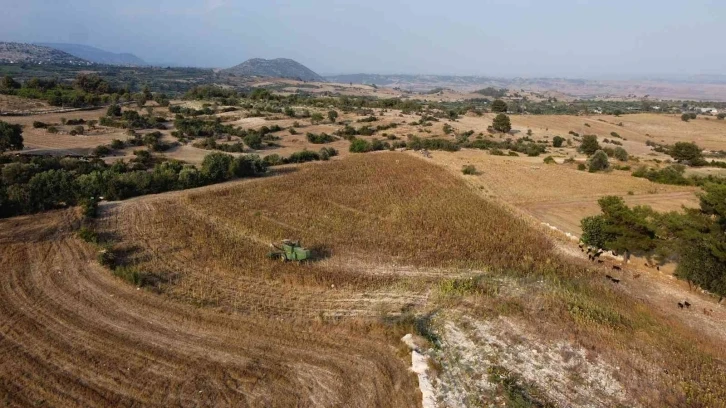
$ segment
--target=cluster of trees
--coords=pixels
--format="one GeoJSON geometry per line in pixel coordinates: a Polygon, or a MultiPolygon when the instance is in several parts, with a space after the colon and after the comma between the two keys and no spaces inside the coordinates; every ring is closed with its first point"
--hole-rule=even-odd
{"type": "Polygon", "coordinates": [[[0,121],[0,154],[9,150],[22,150],[24,146],[22,134],[22,127],[19,125],[7,123],[3,121],[0,121]]]}
{"type": "Polygon", "coordinates": [[[80,158],[33,157],[22,156],[16,157],[0,156],[0,218],[82,204],[94,197],[102,196],[110,200],[118,200],[140,195],[190,188],[223,181],[238,177],[249,177],[261,175],[266,171],[266,164],[257,156],[252,155],[235,157],[221,153],[212,153],[206,156],[200,168],[177,161],[156,162],[148,151],[142,151],[129,163],[121,161],[109,165],[98,159],[80,158]]]}
{"type": "Polygon", "coordinates": [[[582,241],[589,245],[623,254],[626,262],[632,254],[661,262],[677,261],[676,276],[722,296],[726,296],[726,183],[707,183],[703,185],[704,192],[700,197],[700,209],[686,209],[683,213],[659,213],[646,206],[628,207],[621,198],[610,196],[598,200],[603,214],[586,218],[581,221],[583,232],[582,241]]]}
{"type": "Polygon", "coordinates": [[[325,161],[330,159],[330,158],[338,155],[338,151],[331,147],[322,147],[319,152],[305,150],[293,153],[287,157],[282,157],[277,154],[272,154],[264,157],[263,162],[268,166],[274,166],[293,163],[302,163],[312,161],[317,161],[321,160],[325,161]]]}
{"type": "Polygon", "coordinates": [[[34,99],[41,99],[54,106],[80,107],[93,106],[111,102],[127,95],[129,90],[123,89],[118,89],[96,74],[79,74],[71,84],[59,82],[55,79],[46,79],[32,78],[21,84],[9,76],[5,76],[0,83],[0,93],[34,99]]]}
{"type": "Polygon", "coordinates": [[[490,150],[491,153],[496,155],[503,150],[509,150],[513,152],[517,152],[526,154],[531,157],[535,157],[547,152],[546,144],[537,143],[527,137],[523,137],[516,140],[508,139],[500,141],[484,139],[480,139],[469,142],[463,144],[463,147],[480,149],[485,150],[490,150]]]}
{"type": "Polygon", "coordinates": [[[583,135],[582,138],[581,143],[578,150],[583,153],[589,156],[587,169],[591,172],[601,171],[610,168],[609,158],[612,157],[624,162],[629,159],[629,155],[625,149],[619,146],[614,148],[606,147],[601,147],[597,139],[597,135],[583,135]]]}

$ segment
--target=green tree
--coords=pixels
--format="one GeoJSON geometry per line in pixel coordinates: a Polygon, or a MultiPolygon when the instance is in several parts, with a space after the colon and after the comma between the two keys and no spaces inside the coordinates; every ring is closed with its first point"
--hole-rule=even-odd
{"type": "Polygon", "coordinates": [[[680,163],[684,162],[692,165],[696,165],[703,161],[702,150],[699,146],[692,142],[677,142],[669,151],[669,155],[673,158],[680,163]]]}
{"type": "Polygon", "coordinates": [[[315,112],[311,114],[310,118],[311,124],[316,124],[320,122],[324,119],[322,114],[318,112],[315,112]]]}
{"type": "Polygon", "coordinates": [[[331,123],[335,123],[338,117],[338,112],[334,110],[330,110],[327,114],[328,118],[331,122],[331,123]]]}
{"type": "Polygon", "coordinates": [[[216,152],[206,155],[201,166],[201,172],[205,179],[212,183],[224,181],[230,178],[230,169],[234,158],[230,155],[216,152]]]}
{"type": "Polygon", "coordinates": [[[493,101],[491,105],[491,111],[495,113],[505,113],[509,110],[508,109],[507,103],[500,99],[496,99],[498,100],[493,101]]]}
{"type": "Polygon", "coordinates": [[[625,204],[622,198],[615,196],[605,196],[598,201],[603,214],[593,217],[589,217],[580,222],[583,229],[583,242],[597,247],[622,253],[627,264],[631,255],[651,257],[655,252],[658,246],[656,234],[658,215],[650,208],[641,206],[630,208],[625,204]]]}
{"type": "Polygon", "coordinates": [[[16,124],[10,124],[0,120],[0,154],[8,150],[22,150],[24,146],[23,144],[22,127],[16,124]]]}
{"type": "Polygon", "coordinates": [[[726,117],[726,113],[720,113],[717,115],[717,119],[720,120],[724,120],[726,117]]]}
{"type": "Polygon", "coordinates": [[[609,168],[610,164],[609,165],[608,155],[602,150],[598,150],[590,157],[589,162],[589,172],[595,172],[605,170],[609,168]]]}
{"type": "Polygon", "coordinates": [[[21,84],[14,80],[11,76],[7,75],[6,74],[1,82],[0,80],[0,89],[7,90],[12,90],[21,88],[21,84]]]}
{"type": "Polygon", "coordinates": [[[580,146],[579,151],[589,156],[602,149],[601,148],[597,140],[597,135],[584,135],[580,146]]]}
{"type": "Polygon", "coordinates": [[[499,132],[505,133],[510,131],[512,127],[511,128],[511,123],[510,118],[506,115],[501,113],[495,117],[492,124],[493,129],[499,132]]]}
{"type": "Polygon", "coordinates": [[[614,150],[614,157],[619,160],[624,162],[629,160],[629,156],[627,152],[624,148],[620,147],[616,147],[614,150]]]}
{"type": "Polygon", "coordinates": [[[690,115],[687,113],[685,113],[681,115],[681,120],[685,122],[688,122],[690,119],[690,115]]]}
{"type": "Polygon", "coordinates": [[[113,104],[108,107],[106,112],[106,116],[111,117],[119,117],[122,115],[122,111],[120,106],[115,104],[113,104]]]}
{"type": "Polygon", "coordinates": [[[561,147],[565,141],[565,140],[563,137],[559,136],[554,136],[554,138],[552,140],[553,147],[561,147]]]}

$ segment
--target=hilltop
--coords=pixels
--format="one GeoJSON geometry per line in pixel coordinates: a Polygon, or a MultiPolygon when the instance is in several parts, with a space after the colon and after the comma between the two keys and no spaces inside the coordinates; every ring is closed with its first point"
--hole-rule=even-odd
{"type": "Polygon", "coordinates": [[[48,47],[67,53],[78,58],[97,63],[102,64],[126,66],[146,66],[150,64],[135,55],[130,53],[114,53],[94,47],[78,44],[56,43],[38,43],[37,45],[48,47]]]}
{"type": "Polygon", "coordinates": [[[45,46],[24,43],[0,42],[0,63],[22,63],[45,64],[93,65],[93,63],[84,59],[75,56],[63,51],[45,46]]]}
{"type": "Polygon", "coordinates": [[[254,58],[228,69],[223,70],[222,72],[230,74],[246,76],[272,77],[298,79],[305,81],[322,82],[326,82],[321,76],[303,65],[293,60],[285,58],[280,58],[269,60],[258,58],[254,58]]]}

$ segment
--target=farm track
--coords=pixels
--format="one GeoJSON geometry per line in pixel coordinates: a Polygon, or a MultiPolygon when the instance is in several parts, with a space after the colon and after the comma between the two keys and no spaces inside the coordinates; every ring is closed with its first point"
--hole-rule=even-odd
{"type": "Polygon", "coordinates": [[[3,277],[0,289],[0,355],[4,356],[0,373],[0,397],[8,407],[44,404],[55,406],[311,406],[415,406],[417,401],[415,381],[402,361],[383,343],[352,335],[343,327],[322,327],[312,320],[302,324],[195,308],[135,288],[117,279],[94,262],[95,250],[71,235],[72,226],[78,222],[72,211],[61,211],[0,222],[0,261],[3,277]]]}

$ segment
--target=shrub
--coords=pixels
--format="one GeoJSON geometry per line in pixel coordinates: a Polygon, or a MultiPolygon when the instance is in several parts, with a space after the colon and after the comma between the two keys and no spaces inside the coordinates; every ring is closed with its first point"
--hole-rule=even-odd
{"type": "Polygon", "coordinates": [[[702,154],[702,150],[699,146],[692,142],[678,142],[670,148],[668,154],[679,162],[684,162],[691,165],[699,165],[703,161],[702,154]]]}
{"type": "Polygon", "coordinates": [[[85,226],[84,226],[79,229],[78,234],[78,235],[83,241],[91,243],[97,243],[98,241],[98,236],[96,232],[89,228],[85,226]]]}
{"type": "Polygon", "coordinates": [[[491,105],[491,111],[495,113],[503,113],[508,111],[508,107],[506,103],[502,100],[500,99],[496,99],[498,100],[493,101],[491,105]]]}
{"type": "Polygon", "coordinates": [[[307,133],[306,137],[309,142],[315,144],[323,144],[332,142],[338,139],[332,136],[325,133],[318,134],[308,133],[307,133]]]}
{"type": "Polygon", "coordinates": [[[504,133],[511,131],[511,123],[510,119],[506,114],[501,113],[495,117],[492,123],[492,128],[496,131],[504,133]]]}
{"type": "Polygon", "coordinates": [[[57,134],[59,132],[57,128],[54,126],[50,126],[47,128],[47,132],[53,134],[57,134]]]}
{"type": "Polygon", "coordinates": [[[477,174],[477,170],[476,170],[475,166],[471,165],[464,165],[462,169],[462,173],[465,175],[473,175],[477,174]]]}
{"type": "Polygon", "coordinates": [[[583,171],[587,169],[587,166],[583,163],[579,163],[577,167],[578,170],[583,171]]]}
{"type": "Polygon", "coordinates": [[[614,157],[619,160],[624,162],[628,160],[629,156],[627,152],[624,148],[620,147],[616,147],[614,150],[614,157]]]}
{"type": "Polygon", "coordinates": [[[565,140],[563,137],[559,136],[554,136],[554,138],[552,140],[553,147],[557,147],[558,148],[562,146],[565,141],[565,140]]]}
{"type": "Polygon", "coordinates": [[[320,155],[316,152],[305,150],[293,153],[284,161],[287,163],[303,163],[311,161],[315,161],[320,160],[320,155]]]}
{"type": "Polygon", "coordinates": [[[489,151],[490,155],[500,156],[504,156],[505,154],[502,150],[497,148],[494,148],[489,151]]]}
{"type": "Polygon", "coordinates": [[[595,172],[608,169],[610,165],[609,166],[608,155],[603,151],[598,149],[591,157],[589,161],[589,172],[595,172]]]}
{"type": "Polygon", "coordinates": [[[547,156],[544,160],[543,162],[546,164],[556,164],[556,163],[555,159],[551,156],[547,156]]]}
{"type": "Polygon", "coordinates": [[[21,126],[16,124],[10,124],[0,120],[0,153],[1,153],[7,150],[22,150],[24,146],[21,126]]]}
{"type": "Polygon", "coordinates": [[[648,168],[645,166],[641,166],[632,173],[632,176],[636,177],[645,178],[653,182],[662,184],[679,185],[691,185],[692,181],[684,177],[685,170],[685,166],[681,165],[672,165],[661,169],[648,168]]]}
{"type": "Polygon", "coordinates": [[[111,148],[115,150],[119,150],[124,148],[125,147],[125,143],[122,141],[118,139],[113,139],[110,145],[111,148]]]}
{"type": "Polygon", "coordinates": [[[371,151],[371,146],[369,142],[363,139],[357,138],[353,138],[351,142],[349,149],[350,152],[355,153],[363,153],[371,151]]]}
{"type": "Polygon", "coordinates": [[[618,133],[613,131],[613,132],[610,133],[611,136],[617,138],[621,138],[621,137],[618,133]]]}
{"type": "Polygon", "coordinates": [[[685,122],[688,122],[690,119],[690,115],[687,113],[685,113],[681,115],[681,120],[685,122]]]}
{"type": "Polygon", "coordinates": [[[35,128],[47,128],[48,126],[46,123],[38,121],[34,121],[32,125],[34,129],[35,128]]]}
{"type": "Polygon", "coordinates": [[[597,140],[597,136],[593,135],[583,135],[582,140],[579,150],[583,153],[587,154],[589,156],[593,155],[596,151],[601,150],[601,148],[597,140]]]}
{"type": "Polygon", "coordinates": [[[93,155],[100,157],[103,157],[108,155],[111,154],[111,150],[108,146],[104,145],[101,145],[96,147],[93,151],[93,155]]]}
{"type": "Polygon", "coordinates": [[[720,113],[717,115],[717,119],[720,120],[724,120],[726,117],[726,113],[720,113]]]}

